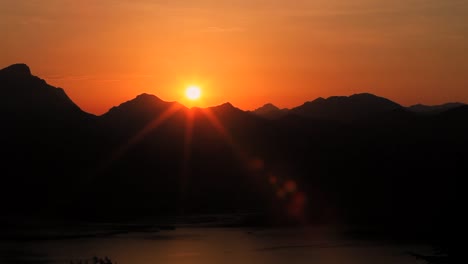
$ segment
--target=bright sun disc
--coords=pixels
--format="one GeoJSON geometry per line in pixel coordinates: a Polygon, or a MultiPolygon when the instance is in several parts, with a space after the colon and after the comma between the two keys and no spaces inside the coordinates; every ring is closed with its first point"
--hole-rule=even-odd
{"type": "Polygon", "coordinates": [[[201,95],[201,91],[199,87],[197,86],[189,86],[186,90],[186,97],[191,100],[195,100],[199,99],[201,95]]]}

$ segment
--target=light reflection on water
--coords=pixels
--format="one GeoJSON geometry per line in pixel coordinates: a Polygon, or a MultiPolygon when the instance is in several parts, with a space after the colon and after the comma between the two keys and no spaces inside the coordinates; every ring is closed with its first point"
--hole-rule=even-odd
{"type": "Polygon", "coordinates": [[[428,252],[430,247],[422,245],[407,245],[346,239],[330,232],[320,232],[315,229],[261,229],[231,228],[179,228],[172,231],[148,232],[122,234],[105,237],[69,239],[61,240],[40,240],[25,242],[0,241],[0,263],[25,263],[68,263],[72,260],[89,259],[95,256],[103,257],[107,256],[119,264],[143,264],[166,263],[184,264],[192,263],[196,264],[225,263],[229,264],[250,263],[271,263],[275,264],[284,263],[319,263],[330,264],[357,263],[362,264],[419,263],[404,252],[411,251],[428,252]]]}

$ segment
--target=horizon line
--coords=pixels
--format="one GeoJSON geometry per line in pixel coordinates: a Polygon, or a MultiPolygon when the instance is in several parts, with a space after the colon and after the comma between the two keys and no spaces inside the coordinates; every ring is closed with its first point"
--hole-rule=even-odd
{"type": "Polygon", "coordinates": [[[280,107],[276,104],[271,102],[266,102],[260,105],[253,109],[247,109],[239,108],[229,101],[214,105],[204,107],[198,106],[190,106],[181,102],[176,100],[171,102],[171,100],[167,101],[152,93],[148,92],[143,92],[137,95],[132,98],[122,102],[109,108],[101,114],[98,114],[91,112],[83,110],[81,106],[76,103],[66,92],[65,88],[49,84],[46,80],[39,76],[33,74],[29,65],[23,62],[14,63],[0,69],[0,71],[10,68],[14,66],[26,66],[29,71],[29,75],[36,77],[45,81],[49,85],[57,89],[62,89],[68,98],[78,107],[84,112],[97,116],[101,116],[107,113],[112,109],[121,105],[124,103],[134,100],[138,97],[142,95],[146,95],[153,96],[165,103],[177,103],[184,106],[188,109],[205,109],[217,107],[222,106],[228,104],[235,108],[245,112],[253,112],[258,109],[266,105],[270,104],[282,110],[290,110],[301,106],[307,103],[312,102],[318,99],[323,99],[327,100],[334,97],[344,97],[348,98],[352,96],[358,95],[362,95],[366,94],[385,99],[397,104],[404,108],[409,108],[415,106],[427,106],[431,107],[440,106],[448,104],[461,104],[468,105],[468,102],[456,101],[448,101],[443,103],[435,104],[428,104],[418,103],[414,104],[406,105],[401,104],[394,100],[372,93],[368,92],[364,92],[354,93],[347,95],[333,95],[326,97],[319,96],[314,99],[304,101],[303,103],[289,108],[287,107],[280,107]]]}

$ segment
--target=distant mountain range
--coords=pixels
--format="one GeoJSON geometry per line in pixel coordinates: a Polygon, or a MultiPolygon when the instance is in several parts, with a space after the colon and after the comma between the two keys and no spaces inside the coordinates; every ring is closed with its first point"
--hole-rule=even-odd
{"type": "Polygon", "coordinates": [[[257,115],[269,119],[277,119],[282,118],[287,115],[296,115],[318,120],[331,120],[348,122],[370,117],[394,111],[407,111],[415,113],[428,114],[434,114],[443,112],[448,110],[466,105],[462,103],[448,103],[440,105],[430,106],[419,104],[408,107],[404,107],[390,100],[366,93],[352,95],[348,97],[344,96],[333,96],[326,99],[320,97],[312,101],[307,102],[300,106],[290,109],[281,109],[270,103],[267,104],[251,112],[257,115]]]}
{"type": "Polygon", "coordinates": [[[262,221],[304,221],[318,223],[372,224],[385,226],[393,230],[407,226],[434,229],[448,225],[447,213],[455,198],[455,178],[468,168],[468,105],[457,103],[429,107],[419,105],[406,108],[387,99],[366,93],[317,99],[291,109],[280,109],[269,103],[252,112],[241,110],[228,103],[213,107],[190,109],[176,102],[166,102],[153,95],[144,94],[111,109],[100,117],[83,112],[61,89],[50,86],[43,80],[32,75],[28,66],[17,64],[0,70],[0,106],[2,149],[0,180],[0,207],[5,214],[29,214],[78,218],[96,218],[138,216],[144,218],[166,214],[202,212],[235,212],[258,209],[269,216],[262,221]]]}
{"type": "MultiPolygon", "coordinates": [[[[281,109],[270,103],[266,104],[250,113],[269,119],[278,119],[290,115],[296,115],[312,119],[321,120],[351,121],[397,110],[406,110],[416,113],[440,113],[448,110],[467,105],[457,102],[431,106],[419,104],[408,107],[404,107],[388,99],[367,93],[348,96],[333,96],[326,99],[320,97],[312,101],[306,102],[302,105],[289,109],[281,109]]],[[[44,80],[32,75],[28,66],[24,64],[15,64],[0,70],[0,81],[2,85],[2,95],[10,100],[5,100],[0,106],[6,110],[25,112],[29,111],[36,114],[43,113],[49,115],[55,115],[60,114],[82,116],[94,116],[81,110],[66,94],[63,89],[48,85],[44,80]]],[[[173,102],[166,102],[153,95],[141,94],[134,99],[112,108],[103,115],[107,118],[120,112],[132,115],[132,111],[148,114],[154,110],[164,109],[171,105],[179,103],[173,102]]]]}
{"type": "Polygon", "coordinates": [[[418,104],[408,107],[409,110],[418,113],[429,113],[427,114],[439,113],[452,109],[464,106],[466,106],[466,104],[455,102],[451,103],[447,103],[439,105],[433,105],[433,106],[418,104]]]}

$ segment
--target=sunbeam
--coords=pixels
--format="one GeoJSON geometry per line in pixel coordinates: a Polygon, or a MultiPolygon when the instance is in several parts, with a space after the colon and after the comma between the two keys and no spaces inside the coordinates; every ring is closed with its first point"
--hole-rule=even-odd
{"type": "Polygon", "coordinates": [[[233,150],[239,159],[240,158],[242,161],[246,162],[248,159],[246,153],[240,149],[240,148],[235,142],[232,136],[226,129],[216,116],[212,111],[212,110],[208,108],[206,109],[202,109],[202,113],[207,117],[211,124],[229,145],[233,150]]]}
{"type": "MultiPolygon", "coordinates": [[[[183,157],[181,170],[180,193],[180,198],[183,202],[185,198],[186,191],[190,183],[190,163],[192,144],[193,134],[194,118],[194,114],[193,110],[189,110],[186,112],[185,133],[184,131],[183,157]]],[[[184,208],[178,208],[182,210],[184,208]]]]}
{"type": "Polygon", "coordinates": [[[126,143],[122,145],[112,153],[110,157],[105,161],[101,167],[102,170],[106,168],[112,164],[116,160],[123,156],[130,148],[139,142],[149,133],[161,125],[183,107],[178,104],[174,104],[167,109],[161,114],[156,118],[149,123],[141,130],[137,134],[131,138],[126,143]]]}

